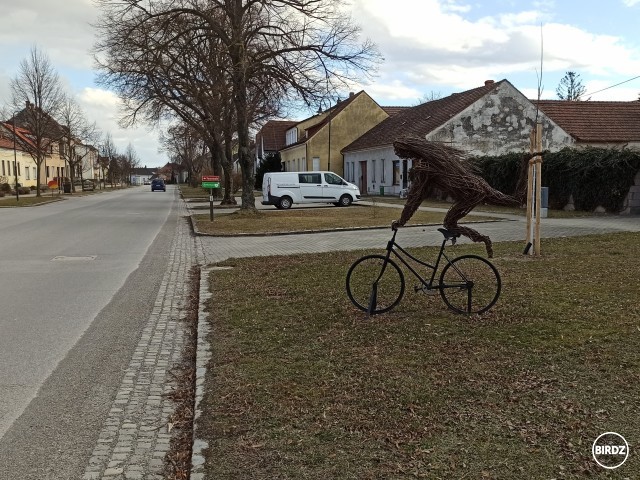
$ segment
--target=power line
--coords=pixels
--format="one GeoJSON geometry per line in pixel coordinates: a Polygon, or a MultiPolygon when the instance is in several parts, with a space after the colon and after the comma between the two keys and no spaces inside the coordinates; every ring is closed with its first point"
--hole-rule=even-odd
{"type": "Polygon", "coordinates": [[[616,84],[594,92],[588,92],[582,95],[584,98],[584,96],[593,95],[601,92],[615,87],[631,81],[640,78],[640,76],[637,76],[616,84]]]}

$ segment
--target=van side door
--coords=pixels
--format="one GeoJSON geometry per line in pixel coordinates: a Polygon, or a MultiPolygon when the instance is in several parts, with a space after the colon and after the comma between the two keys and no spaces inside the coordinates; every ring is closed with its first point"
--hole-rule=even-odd
{"type": "Polygon", "coordinates": [[[323,197],[323,193],[322,178],[320,173],[299,173],[298,175],[302,202],[308,203],[316,201],[322,201],[323,197]]]}
{"type": "Polygon", "coordinates": [[[346,184],[342,178],[337,175],[333,173],[328,172],[323,174],[325,182],[324,187],[324,197],[326,202],[328,200],[337,202],[341,196],[344,192],[346,184]]]}

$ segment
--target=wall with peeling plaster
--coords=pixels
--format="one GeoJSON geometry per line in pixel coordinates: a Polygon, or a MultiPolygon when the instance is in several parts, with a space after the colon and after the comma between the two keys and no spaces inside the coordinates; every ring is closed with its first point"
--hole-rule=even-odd
{"type": "Polygon", "coordinates": [[[446,123],[426,136],[428,140],[446,142],[473,155],[499,155],[515,152],[528,152],[530,148],[530,133],[535,124],[536,114],[543,124],[543,149],[553,151],[559,150],[574,143],[572,137],[540,111],[536,112],[536,106],[508,82],[502,82],[495,90],[452,118],[446,123]]]}

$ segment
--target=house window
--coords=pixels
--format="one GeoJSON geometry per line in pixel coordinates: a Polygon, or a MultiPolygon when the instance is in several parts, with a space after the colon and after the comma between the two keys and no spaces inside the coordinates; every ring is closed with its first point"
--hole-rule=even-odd
{"type": "Polygon", "coordinates": [[[11,162],[9,161],[7,161],[7,175],[10,176],[11,176],[11,162]]]}
{"type": "Polygon", "coordinates": [[[376,159],[372,160],[372,183],[375,184],[376,180],[376,159]]]}
{"type": "Polygon", "coordinates": [[[36,167],[32,167],[33,177],[34,180],[37,180],[37,171],[36,167]]]}
{"type": "Polygon", "coordinates": [[[21,167],[19,162],[18,161],[17,166],[18,176],[19,176],[23,175],[21,173],[21,167]]]}
{"type": "Polygon", "coordinates": [[[5,162],[6,161],[2,160],[2,175],[4,176],[6,175],[5,166],[5,162]]]}
{"type": "Polygon", "coordinates": [[[25,170],[26,180],[30,180],[30,171],[28,167],[25,167],[25,170]]]}
{"type": "Polygon", "coordinates": [[[383,159],[381,159],[381,183],[383,183],[384,185],[385,179],[385,160],[383,159]]]}
{"type": "Polygon", "coordinates": [[[286,145],[290,145],[296,143],[298,140],[298,133],[297,128],[292,128],[286,132],[286,145]]]}
{"type": "Polygon", "coordinates": [[[397,161],[393,161],[393,185],[399,185],[400,183],[400,161],[396,160],[397,161]]]}
{"type": "Polygon", "coordinates": [[[50,168],[48,165],[46,168],[46,175],[48,179],[51,175],[50,174],[50,168]]]}

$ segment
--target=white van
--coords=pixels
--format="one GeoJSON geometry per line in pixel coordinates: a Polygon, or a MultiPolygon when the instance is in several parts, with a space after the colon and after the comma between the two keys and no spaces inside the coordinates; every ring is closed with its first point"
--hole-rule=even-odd
{"type": "Polygon", "coordinates": [[[332,203],[337,206],[348,206],[355,202],[360,200],[360,192],[357,186],[346,181],[334,173],[326,171],[312,171],[310,172],[271,172],[265,173],[262,186],[263,198],[262,205],[272,205],[280,209],[288,209],[294,204],[317,203],[332,203]]]}

